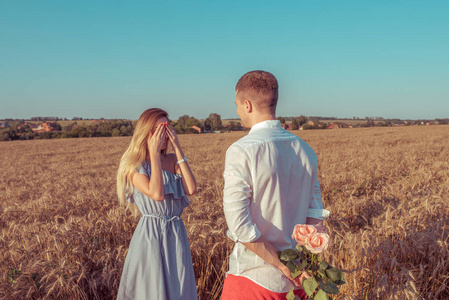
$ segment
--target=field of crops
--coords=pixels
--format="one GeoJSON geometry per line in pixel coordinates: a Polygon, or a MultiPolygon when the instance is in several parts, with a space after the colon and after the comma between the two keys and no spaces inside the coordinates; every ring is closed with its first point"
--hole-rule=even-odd
{"type": "MultiPolygon", "coordinates": [[[[331,245],[323,256],[330,263],[351,272],[346,275],[347,282],[337,299],[449,299],[449,126],[436,126],[424,126],[301,131],[293,131],[316,149],[319,161],[319,175],[325,207],[332,212],[326,223],[331,237],[331,245]]],[[[114,299],[116,294],[127,249],[138,218],[119,204],[115,192],[115,177],[120,157],[130,141],[129,137],[18,141],[0,143],[0,285],[0,299],[114,299]]],[[[238,132],[221,134],[181,135],[180,140],[199,184],[198,193],[190,198],[191,205],[182,216],[188,230],[198,289],[200,299],[219,299],[232,243],[225,237],[226,225],[222,210],[222,199],[224,158],[227,147],[246,133],[238,132]]]]}

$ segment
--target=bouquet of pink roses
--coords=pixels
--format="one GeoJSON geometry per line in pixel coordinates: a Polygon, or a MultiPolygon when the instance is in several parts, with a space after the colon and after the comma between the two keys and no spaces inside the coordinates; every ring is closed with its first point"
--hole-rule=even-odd
{"type": "MultiPolygon", "coordinates": [[[[331,299],[328,294],[338,294],[340,289],[336,286],[347,283],[343,273],[340,269],[333,267],[319,257],[318,254],[327,249],[329,242],[329,236],[323,232],[318,232],[317,228],[312,225],[299,224],[295,226],[292,236],[297,242],[295,249],[287,249],[279,253],[279,258],[289,269],[293,278],[298,277],[303,271],[307,271],[311,278],[302,280],[301,284],[309,299],[320,300],[331,299]]],[[[287,300],[295,300],[300,298],[293,294],[293,288],[287,295],[287,300]]]]}

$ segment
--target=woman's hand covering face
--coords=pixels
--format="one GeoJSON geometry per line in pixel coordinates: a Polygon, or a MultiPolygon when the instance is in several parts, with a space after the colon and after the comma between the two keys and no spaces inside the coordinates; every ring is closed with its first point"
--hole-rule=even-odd
{"type": "Polygon", "coordinates": [[[160,123],[157,127],[153,134],[150,134],[148,140],[148,146],[150,154],[153,153],[160,153],[160,152],[163,148],[164,144],[166,144],[167,135],[165,123],[160,123]]]}

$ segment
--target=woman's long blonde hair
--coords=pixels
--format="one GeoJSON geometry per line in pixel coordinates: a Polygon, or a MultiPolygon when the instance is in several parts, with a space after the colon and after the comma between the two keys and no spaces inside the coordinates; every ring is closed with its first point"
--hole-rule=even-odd
{"type": "MultiPolygon", "coordinates": [[[[142,165],[142,164],[149,155],[148,144],[148,139],[154,128],[157,120],[164,117],[168,119],[168,113],[161,109],[157,108],[151,108],[142,113],[138,120],[129,146],[123,155],[121,159],[117,175],[117,192],[120,204],[127,204],[126,197],[132,197],[133,191],[132,177],[136,173],[136,169],[142,165]]],[[[166,153],[166,149],[162,150],[164,155],[166,153]]]]}

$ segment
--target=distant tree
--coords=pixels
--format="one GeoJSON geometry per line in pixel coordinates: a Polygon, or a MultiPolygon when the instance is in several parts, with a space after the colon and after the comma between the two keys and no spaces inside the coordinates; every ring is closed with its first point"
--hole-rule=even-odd
{"type": "Polygon", "coordinates": [[[242,130],[242,127],[240,122],[230,122],[227,127],[227,130],[230,131],[238,131],[242,130]]]}
{"type": "Polygon", "coordinates": [[[180,116],[178,119],[177,123],[181,126],[185,126],[187,125],[187,121],[190,117],[187,115],[182,115],[184,116],[180,116]]]}
{"type": "Polygon", "coordinates": [[[32,134],[32,130],[30,126],[29,125],[25,125],[23,124],[19,126],[21,127],[19,128],[17,128],[17,132],[20,133],[26,133],[31,132],[32,134]]]}
{"type": "Polygon", "coordinates": [[[202,125],[200,121],[194,117],[189,117],[187,121],[186,122],[186,127],[191,128],[189,127],[194,126],[201,127],[202,125]]]}
{"type": "Polygon", "coordinates": [[[277,117],[277,120],[279,120],[281,124],[285,124],[286,121],[284,117],[277,117]]]}
{"type": "Polygon", "coordinates": [[[302,115],[298,116],[300,117],[294,117],[290,120],[292,120],[292,129],[295,130],[299,129],[300,127],[308,122],[308,118],[306,116],[302,115]]]}
{"type": "MultiPolygon", "coordinates": [[[[112,133],[110,134],[114,137],[120,136],[122,132],[118,128],[114,128],[113,130],[112,128],[112,133]]],[[[122,127],[124,127],[123,125],[122,127]]],[[[125,128],[126,130],[126,127],[125,128]]]]}
{"type": "Polygon", "coordinates": [[[299,124],[298,118],[292,118],[292,129],[294,130],[298,130],[300,125],[299,124]]]}
{"type": "Polygon", "coordinates": [[[123,124],[120,128],[120,130],[119,130],[116,128],[114,128],[113,131],[114,134],[114,130],[117,129],[119,131],[119,135],[124,136],[126,136],[128,131],[128,128],[124,125],[123,124]]]}
{"type": "Polygon", "coordinates": [[[185,133],[185,127],[184,127],[177,123],[173,124],[172,123],[173,129],[174,127],[176,133],[178,134],[182,134],[185,133]]]}
{"type": "Polygon", "coordinates": [[[206,118],[203,125],[204,130],[209,131],[213,130],[212,129],[212,120],[210,118],[206,118]]]}
{"type": "Polygon", "coordinates": [[[12,139],[11,136],[11,130],[9,129],[4,129],[0,130],[0,141],[10,141],[12,139]]]}
{"type": "Polygon", "coordinates": [[[298,118],[298,122],[299,126],[303,126],[302,125],[307,123],[308,122],[308,118],[306,116],[302,115],[301,114],[298,118]]]}
{"type": "Polygon", "coordinates": [[[204,123],[204,129],[208,131],[211,130],[218,130],[222,129],[222,122],[221,117],[219,114],[215,113],[211,113],[208,118],[207,117],[204,123]]]}

